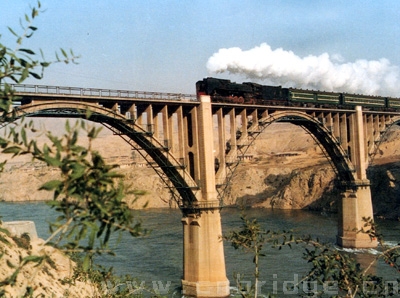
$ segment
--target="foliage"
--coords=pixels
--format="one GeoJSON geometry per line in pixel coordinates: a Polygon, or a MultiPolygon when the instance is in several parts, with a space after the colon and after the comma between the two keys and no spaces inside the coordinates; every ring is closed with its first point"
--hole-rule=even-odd
{"type": "MultiPolygon", "coordinates": [[[[257,285],[259,273],[258,257],[264,255],[260,252],[265,244],[270,243],[274,247],[280,249],[286,246],[292,248],[292,245],[300,245],[304,247],[303,257],[311,267],[308,272],[298,283],[293,285],[297,292],[305,297],[326,297],[327,288],[338,295],[329,295],[329,297],[381,297],[398,296],[397,287],[389,288],[393,281],[386,281],[381,277],[369,273],[369,269],[382,258],[396,273],[400,272],[400,244],[393,247],[387,246],[372,219],[364,217],[365,225],[358,233],[366,233],[372,238],[378,240],[380,252],[365,269],[361,266],[353,255],[338,249],[335,245],[322,243],[318,240],[308,236],[294,237],[291,232],[272,232],[262,228],[256,219],[248,220],[245,215],[240,215],[243,224],[240,230],[231,232],[224,237],[236,249],[240,248],[253,254],[253,263],[255,263],[255,285],[250,293],[241,290],[239,281],[238,286],[240,293],[243,297],[257,297],[259,290],[257,285]]],[[[396,284],[400,282],[400,278],[396,278],[396,284]]],[[[292,293],[292,289],[286,289],[292,293]]]]}
{"type": "Polygon", "coordinates": [[[249,292],[246,291],[249,289],[241,289],[240,276],[239,274],[236,281],[237,283],[238,289],[242,297],[249,297],[253,294],[257,298],[259,291],[260,293],[259,284],[260,267],[259,258],[266,255],[262,253],[263,246],[267,243],[275,245],[279,242],[282,237],[286,239],[287,232],[282,233],[263,229],[257,221],[257,219],[249,220],[243,211],[240,217],[242,221],[242,228],[236,231],[234,230],[223,236],[223,239],[229,241],[235,249],[241,249],[247,252],[252,253],[254,266],[255,266],[254,271],[255,282],[249,292]]]}
{"type": "Polygon", "coordinates": [[[77,251],[86,253],[83,267],[87,270],[91,264],[91,255],[106,250],[111,233],[124,230],[136,237],[142,235],[141,223],[135,220],[131,211],[123,200],[125,193],[121,175],[115,172],[116,166],[106,164],[101,155],[92,149],[92,143],[101,129],[87,125],[83,119],[73,126],[66,122],[64,135],[60,137],[55,136],[50,132],[46,133],[49,142],[44,144],[41,149],[35,140],[28,141],[23,137],[19,140],[19,136],[27,136],[24,126],[19,130],[11,129],[8,138],[19,141],[11,143],[6,142],[1,145],[3,153],[7,153],[16,156],[23,154],[31,154],[34,159],[44,162],[48,166],[59,169],[61,175],[60,179],[52,180],[45,183],[40,189],[54,192],[54,200],[47,203],[61,214],[54,223],[50,226],[52,234],[46,242],[52,241],[53,245],[60,246],[68,251],[77,251]],[[80,132],[85,132],[88,140],[88,146],[83,146],[78,143],[78,136],[80,132]]]}
{"type": "MultiPolygon", "coordinates": [[[[101,155],[96,151],[92,149],[92,142],[97,136],[100,130],[93,126],[89,126],[83,119],[72,126],[67,121],[64,136],[58,137],[49,132],[45,132],[48,142],[40,147],[36,140],[27,138],[36,130],[32,122],[25,122],[23,118],[20,123],[13,126],[8,126],[4,136],[0,137],[0,143],[1,153],[8,154],[13,157],[25,154],[30,154],[34,160],[42,161],[47,165],[58,169],[60,173],[60,178],[44,183],[41,188],[54,193],[54,201],[48,202],[50,206],[60,213],[59,217],[50,227],[52,234],[46,242],[70,252],[79,252],[83,259],[80,272],[82,276],[92,271],[92,257],[93,253],[110,252],[107,247],[111,234],[117,231],[127,231],[133,236],[138,236],[144,233],[141,227],[141,223],[134,218],[131,211],[123,200],[125,190],[120,175],[115,172],[115,166],[107,165],[101,155]],[[82,132],[86,134],[88,146],[84,146],[77,140],[82,132]]],[[[31,14],[26,14],[24,19],[20,21],[22,32],[7,27],[16,40],[15,49],[5,46],[0,41],[0,122],[6,124],[16,120],[16,114],[12,104],[16,97],[11,83],[22,83],[29,77],[41,80],[45,69],[54,63],[76,63],[77,58],[71,49],[68,53],[63,49],[55,53],[56,59],[51,62],[45,59],[41,49],[39,58],[35,51],[23,47],[24,41],[32,37],[38,28],[32,25],[41,12],[41,5],[38,0],[36,7],[31,8],[31,14]]],[[[9,264],[10,268],[15,268],[14,273],[0,282],[0,296],[5,295],[3,285],[14,285],[21,268],[30,263],[35,262],[39,264],[45,260],[46,256],[28,256],[20,259],[20,264],[9,264]]],[[[15,239],[21,247],[29,248],[29,240],[25,237],[15,239]]],[[[0,234],[0,241],[7,245],[8,240],[0,234]]],[[[25,295],[32,296],[32,289],[27,288],[25,295]]],[[[4,169],[5,161],[0,166],[0,170],[4,169]]],[[[1,227],[1,232],[7,233],[1,227]]],[[[91,116],[88,110],[87,117],[91,116]]]]}

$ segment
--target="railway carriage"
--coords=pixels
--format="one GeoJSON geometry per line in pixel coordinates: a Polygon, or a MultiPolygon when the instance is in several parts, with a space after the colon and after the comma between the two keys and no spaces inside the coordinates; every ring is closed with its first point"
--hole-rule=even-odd
{"type": "Polygon", "coordinates": [[[211,96],[212,101],[216,102],[273,105],[306,106],[312,107],[343,108],[351,109],[357,106],[362,106],[367,109],[388,110],[396,110],[400,109],[400,98],[393,98],[376,96],[353,94],[291,88],[284,88],[280,86],[267,86],[250,82],[246,82],[238,84],[225,79],[210,78],[206,78],[196,83],[196,90],[198,95],[204,94],[211,96]]]}

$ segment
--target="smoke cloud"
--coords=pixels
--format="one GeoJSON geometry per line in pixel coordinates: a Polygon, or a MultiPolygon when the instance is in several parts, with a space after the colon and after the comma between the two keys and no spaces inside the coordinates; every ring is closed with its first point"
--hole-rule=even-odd
{"type": "Polygon", "coordinates": [[[353,62],[343,63],[340,56],[330,56],[327,52],[318,56],[310,55],[302,58],[291,51],[287,51],[280,48],[273,50],[268,44],[264,43],[250,50],[243,50],[237,47],[219,50],[208,59],[207,68],[210,73],[227,73],[243,75],[250,79],[265,81],[269,84],[308,89],[366,94],[372,95],[395,96],[400,97],[400,76],[399,67],[391,64],[389,60],[385,58],[370,61],[361,59],[353,62]]]}

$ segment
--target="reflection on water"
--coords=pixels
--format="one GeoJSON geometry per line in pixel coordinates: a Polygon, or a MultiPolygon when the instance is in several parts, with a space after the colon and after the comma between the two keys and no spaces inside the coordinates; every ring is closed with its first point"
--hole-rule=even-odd
{"type": "MultiPolygon", "coordinates": [[[[171,281],[171,288],[179,285],[182,277],[182,236],[181,214],[179,210],[173,209],[151,209],[142,211],[135,211],[142,219],[144,227],[152,231],[148,236],[140,238],[133,238],[128,235],[124,235],[120,242],[113,244],[117,256],[97,256],[98,261],[105,265],[114,267],[118,274],[129,274],[151,285],[153,281],[171,281]]],[[[324,242],[335,243],[337,228],[337,215],[295,210],[250,209],[246,211],[248,218],[256,218],[263,227],[270,230],[290,230],[297,235],[310,235],[324,242]]],[[[260,279],[263,283],[263,293],[271,292],[274,285],[281,288],[283,281],[293,281],[306,273],[308,268],[306,261],[302,259],[303,249],[295,246],[291,249],[286,247],[281,250],[267,246],[263,249],[267,257],[261,258],[260,279]]],[[[35,222],[39,237],[45,238],[49,235],[47,223],[56,217],[56,213],[43,203],[8,203],[0,202],[0,212],[3,221],[20,220],[31,220],[35,222]]],[[[230,245],[225,243],[225,254],[227,275],[233,286],[236,275],[240,273],[243,280],[253,281],[253,269],[252,256],[233,249],[230,245]]],[[[223,208],[222,213],[222,223],[224,232],[241,227],[240,212],[234,208],[223,208]]],[[[391,243],[397,243],[400,235],[400,223],[391,221],[382,222],[378,221],[385,239],[391,243]]],[[[369,264],[375,256],[366,251],[348,250],[356,256],[361,264],[369,264]]],[[[397,278],[397,274],[392,271],[386,266],[373,266],[371,272],[391,278],[397,278]]]]}

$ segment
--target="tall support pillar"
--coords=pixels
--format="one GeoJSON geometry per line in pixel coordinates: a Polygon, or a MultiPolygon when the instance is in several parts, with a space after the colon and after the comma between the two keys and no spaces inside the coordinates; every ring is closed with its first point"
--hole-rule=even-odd
{"type": "Polygon", "coordinates": [[[365,223],[364,218],[368,218],[373,219],[373,212],[370,187],[370,183],[366,175],[367,162],[365,152],[363,116],[361,107],[357,106],[355,115],[352,122],[351,137],[351,141],[354,154],[352,159],[355,169],[354,177],[355,181],[347,186],[347,190],[342,194],[341,203],[339,210],[338,236],[337,241],[340,246],[351,248],[368,248],[377,246],[377,241],[370,238],[368,234],[359,232],[363,227],[365,223]]]}
{"type": "Polygon", "coordinates": [[[214,144],[208,140],[213,140],[213,123],[211,105],[211,101],[209,96],[200,96],[200,105],[198,109],[198,149],[200,165],[200,188],[201,194],[198,201],[193,203],[185,209],[182,209],[183,215],[182,219],[184,235],[184,274],[182,282],[183,292],[183,296],[196,297],[228,297],[230,293],[229,288],[229,281],[226,276],[225,261],[223,247],[223,243],[220,238],[222,234],[220,208],[215,183],[214,152],[214,144]]]}

